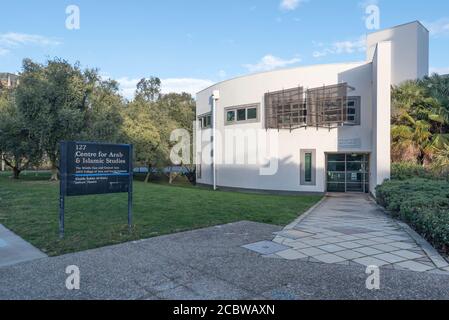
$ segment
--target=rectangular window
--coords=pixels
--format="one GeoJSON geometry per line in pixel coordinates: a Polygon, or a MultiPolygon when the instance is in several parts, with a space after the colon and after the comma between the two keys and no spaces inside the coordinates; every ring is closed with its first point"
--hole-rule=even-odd
{"type": "Polygon", "coordinates": [[[198,164],[197,167],[197,179],[201,179],[202,177],[202,169],[201,164],[198,164]]]}
{"type": "Polygon", "coordinates": [[[205,115],[201,116],[198,118],[202,129],[211,128],[212,124],[212,115],[208,114],[210,115],[205,115]]]}
{"type": "Polygon", "coordinates": [[[300,149],[300,185],[309,186],[316,186],[316,150],[306,150],[300,149]]]}
{"type": "Polygon", "coordinates": [[[248,108],[247,111],[247,119],[250,120],[256,120],[257,118],[257,108],[248,108]]]}
{"type": "Polygon", "coordinates": [[[237,121],[246,121],[246,109],[238,109],[237,112],[237,121]]]}
{"type": "Polygon", "coordinates": [[[234,122],[235,120],[236,115],[235,114],[235,110],[231,110],[233,111],[228,111],[227,114],[227,122],[234,122]]]}
{"type": "Polygon", "coordinates": [[[350,97],[346,98],[348,99],[346,106],[347,106],[347,116],[346,125],[351,126],[360,125],[361,123],[361,97],[353,96],[355,97],[350,97]]]}
{"type": "Polygon", "coordinates": [[[305,156],[305,182],[307,183],[311,183],[312,181],[312,154],[310,153],[306,153],[305,156]]]}
{"type": "Polygon", "coordinates": [[[232,125],[246,123],[253,123],[259,121],[259,104],[252,104],[250,105],[245,105],[227,108],[225,110],[225,123],[228,125],[232,125]]]}

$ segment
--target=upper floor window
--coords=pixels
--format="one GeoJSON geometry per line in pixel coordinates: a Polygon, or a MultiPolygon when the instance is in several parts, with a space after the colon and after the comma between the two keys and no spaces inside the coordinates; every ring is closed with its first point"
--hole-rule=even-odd
{"type": "Polygon", "coordinates": [[[199,116],[198,119],[200,123],[201,128],[204,129],[211,128],[212,126],[212,115],[210,114],[204,114],[206,115],[199,116]]]}
{"type": "Polygon", "coordinates": [[[347,120],[345,124],[346,125],[350,126],[359,125],[361,124],[361,97],[359,96],[352,96],[347,98],[347,120]]]}
{"type": "Polygon", "coordinates": [[[246,123],[255,122],[259,121],[259,105],[247,105],[243,106],[227,108],[225,112],[225,121],[227,125],[235,124],[240,123],[246,123]]]}

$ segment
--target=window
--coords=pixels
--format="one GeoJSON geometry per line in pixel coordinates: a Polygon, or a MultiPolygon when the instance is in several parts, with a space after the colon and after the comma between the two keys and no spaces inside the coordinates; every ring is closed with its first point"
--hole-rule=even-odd
{"type": "Polygon", "coordinates": [[[246,109],[240,109],[238,110],[237,111],[237,121],[244,121],[248,120],[246,118],[246,109]]]}
{"type": "Polygon", "coordinates": [[[311,183],[312,181],[312,153],[306,153],[305,156],[305,182],[307,183],[311,183]]]}
{"type": "Polygon", "coordinates": [[[201,164],[198,164],[197,167],[197,179],[201,179],[202,177],[202,168],[201,164]]]}
{"type": "Polygon", "coordinates": [[[257,108],[248,108],[247,111],[247,119],[250,120],[257,120],[257,108]]]}
{"type": "Polygon", "coordinates": [[[348,97],[347,106],[347,120],[345,124],[346,125],[351,126],[360,125],[361,123],[361,97],[348,97]]]}
{"type": "Polygon", "coordinates": [[[309,186],[316,186],[316,150],[300,150],[300,185],[309,186]]]}
{"type": "Polygon", "coordinates": [[[211,128],[212,126],[212,115],[210,114],[205,115],[201,116],[198,118],[202,129],[211,128]]]}
{"type": "Polygon", "coordinates": [[[232,111],[228,111],[227,114],[227,122],[234,122],[236,117],[235,112],[235,110],[230,110],[232,111]]]}
{"type": "Polygon", "coordinates": [[[259,105],[253,105],[235,107],[227,108],[225,114],[225,121],[227,125],[232,125],[240,123],[250,123],[259,121],[259,105]]]}

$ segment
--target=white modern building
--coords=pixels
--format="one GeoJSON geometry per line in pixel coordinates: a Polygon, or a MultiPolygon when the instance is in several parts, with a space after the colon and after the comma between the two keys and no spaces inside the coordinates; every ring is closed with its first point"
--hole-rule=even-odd
{"type": "MultiPolygon", "coordinates": [[[[367,51],[366,61],[302,67],[278,70],[244,76],[218,83],[197,94],[197,118],[201,124],[198,136],[202,136],[202,142],[196,144],[198,183],[217,187],[269,191],[280,191],[312,193],[337,192],[374,192],[377,185],[390,178],[390,149],[391,85],[397,85],[406,80],[422,78],[429,73],[429,32],[420,22],[414,22],[367,35],[366,45],[367,51]],[[263,162],[233,163],[222,160],[228,157],[230,151],[222,146],[239,143],[225,132],[233,130],[242,132],[261,131],[276,137],[277,147],[266,147],[267,159],[276,159],[278,163],[276,172],[266,175],[261,173],[261,168],[268,166],[263,162]]],[[[255,158],[256,149],[247,132],[240,142],[246,148],[235,148],[232,157],[246,159],[255,158]]],[[[256,144],[263,144],[266,140],[259,139],[256,144]]]]}

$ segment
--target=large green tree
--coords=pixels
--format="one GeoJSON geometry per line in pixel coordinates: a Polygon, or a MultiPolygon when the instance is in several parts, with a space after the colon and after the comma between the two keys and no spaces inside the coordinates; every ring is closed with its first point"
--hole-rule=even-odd
{"type": "Polygon", "coordinates": [[[2,92],[0,95],[0,160],[4,162],[12,170],[14,179],[19,179],[20,172],[30,166],[39,164],[42,158],[42,153],[39,142],[36,138],[30,131],[22,115],[19,111],[15,103],[13,95],[9,92],[2,92]]]}
{"type": "Polygon", "coordinates": [[[124,119],[123,128],[124,134],[127,140],[134,145],[135,155],[135,161],[139,164],[144,166],[149,170],[145,180],[147,183],[149,180],[154,168],[162,168],[169,165],[169,157],[171,145],[169,140],[171,131],[176,128],[176,123],[169,118],[167,112],[160,109],[158,104],[153,102],[149,102],[140,99],[136,99],[128,105],[124,112],[124,119]]]}
{"type": "MultiPolygon", "coordinates": [[[[160,108],[168,113],[169,118],[174,121],[178,129],[183,129],[187,130],[193,142],[194,124],[195,116],[196,112],[195,108],[196,106],[195,101],[191,95],[187,93],[169,93],[161,96],[158,102],[160,108]]],[[[193,145],[191,142],[190,155],[190,163],[182,163],[185,174],[189,181],[194,184],[196,183],[196,177],[195,152],[193,149],[193,145]]]]}
{"type": "Polygon", "coordinates": [[[140,100],[144,100],[148,102],[154,102],[158,100],[161,94],[161,81],[159,78],[155,77],[150,77],[149,79],[143,78],[138,82],[135,94],[135,99],[140,100]]]}
{"type": "Polygon", "coordinates": [[[20,83],[16,91],[16,99],[18,108],[31,135],[36,139],[52,166],[52,180],[58,180],[59,145],[61,141],[81,139],[85,140],[115,142],[119,140],[122,121],[121,116],[121,110],[124,105],[123,99],[118,93],[118,83],[110,80],[102,81],[96,69],[81,70],[79,64],[72,65],[64,60],[56,58],[43,64],[36,63],[28,59],[23,61],[23,71],[20,76],[20,83]]]}
{"type": "Polygon", "coordinates": [[[16,94],[17,105],[33,135],[38,139],[43,150],[50,160],[52,167],[52,180],[58,180],[59,143],[63,140],[70,140],[79,138],[84,128],[84,113],[87,108],[87,98],[92,87],[89,79],[80,69],[78,65],[72,66],[67,61],[58,59],[50,60],[44,65],[33,62],[26,58],[23,63],[23,70],[16,94]]]}
{"type": "Polygon", "coordinates": [[[123,123],[122,112],[125,105],[124,99],[122,98],[118,92],[119,88],[117,82],[113,80],[97,80],[96,83],[89,96],[88,103],[88,107],[85,113],[85,127],[82,139],[92,141],[114,143],[121,142],[121,130],[123,123]]]}

